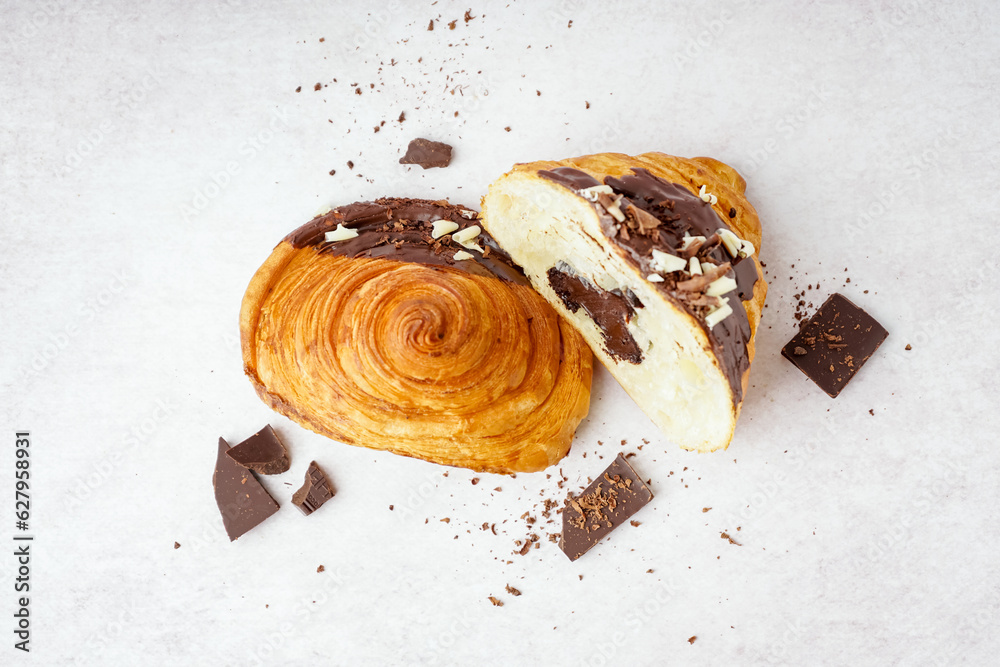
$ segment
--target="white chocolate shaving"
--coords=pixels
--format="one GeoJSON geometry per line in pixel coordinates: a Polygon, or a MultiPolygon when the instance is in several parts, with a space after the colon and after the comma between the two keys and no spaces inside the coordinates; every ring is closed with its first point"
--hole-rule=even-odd
{"type": "Polygon", "coordinates": [[[443,236],[451,233],[460,228],[457,223],[447,220],[439,220],[434,222],[431,234],[432,238],[437,239],[443,236]]]}
{"type": "Polygon", "coordinates": [[[620,194],[613,203],[609,205],[606,209],[618,222],[624,222],[626,218],[622,211],[620,210],[619,203],[623,197],[620,194]]]}
{"type": "Polygon", "coordinates": [[[471,220],[477,218],[477,212],[470,210],[464,210],[464,209],[459,212],[465,218],[471,220]]]}
{"type": "Polygon", "coordinates": [[[699,190],[699,196],[701,200],[714,206],[718,201],[716,195],[706,192],[706,186],[702,185],[699,190]]]}
{"type": "Polygon", "coordinates": [[[721,296],[734,290],[738,287],[737,283],[734,279],[727,276],[723,276],[709,284],[704,293],[709,296],[721,296]]]}
{"type": "Polygon", "coordinates": [[[654,248],[652,251],[652,258],[651,266],[657,271],[667,273],[683,270],[687,267],[687,263],[684,259],[668,253],[663,252],[654,248]]]}
{"type": "Polygon", "coordinates": [[[325,242],[331,242],[340,241],[358,237],[358,232],[354,229],[345,227],[341,224],[338,224],[336,230],[325,232],[325,242]]]}
{"type": "Polygon", "coordinates": [[[752,243],[746,240],[741,240],[741,245],[739,251],[739,255],[742,257],[747,257],[755,253],[755,249],[752,243]]]}
{"type": "Polygon", "coordinates": [[[727,229],[719,229],[717,231],[726,250],[729,255],[734,258],[738,256],[742,242],[734,233],[727,229]]]}
{"type": "Polygon", "coordinates": [[[585,188],[577,191],[577,193],[592,202],[596,202],[599,194],[613,195],[614,193],[611,187],[607,185],[598,185],[585,188]]]}
{"type": "Polygon", "coordinates": [[[452,239],[456,242],[463,245],[470,242],[478,236],[481,232],[481,228],[477,225],[473,225],[453,234],[452,239]]]}
{"type": "Polygon", "coordinates": [[[730,304],[729,299],[725,299],[723,305],[718,307],[707,314],[705,318],[705,323],[710,329],[734,312],[730,304]]]}
{"type": "Polygon", "coordinates": [[[702,270],[699,261],[695,257],[691,257],[689,261],[689,266],[688,270],[691,275],[702,275],[702,270]]]}
{"type": "Polygon", "coordinates": [[[656,283],[664,282],[664,278],[658,274],[653,273],[646,277],[647,281],[651,282],[656,283]]]}
{"type": "Polygon", "coordinates": [[[454,261],[459,261],[466,260],[474,258],[472,254],[465,251],[457,251],[453,256],[454,261]]]}

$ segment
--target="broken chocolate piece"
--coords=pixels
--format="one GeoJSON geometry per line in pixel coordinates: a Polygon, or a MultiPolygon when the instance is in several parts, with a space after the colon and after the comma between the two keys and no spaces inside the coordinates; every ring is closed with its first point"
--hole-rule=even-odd
{"type": "Polygon", "coordinates": [[[614,529],[625,522],[652,499],[652,493],[621,454],[581,495],[569,498],[567,506],[563,512],[563,527],[560,547],[572,562],[576,560],[614,529]]]}
{"type": "Polygon", "coordinates": [[[888,333],[874,318],[840,294],[833,294],[791,340],[782,348],[782,354],[831,397],[836,397],[887,337],[888,333]]]}
{"type": "Polygon", "coordinates": [[[278,511],[279,506],[250,470],[241,466],[228,456],[229,444],[220,437],[216,464],[213,476],[213,484],[217,503],[222,516],[225,529],[231,541],[234,541],[278,511]]]}
{"type": "Polygon", "coordinates": [[[269,424],[255,434],[227,451],[227,455],[244,468],[248,468],[260,474],[270,475],[286,472],[290,466],[290,461],[286,449],[277,437],[271,426],[269,424]]]}
{"type": "Polygon", "coordinates": [[[316,462],[312,461],[307,471],[303,486],[293,495],[292,502],[307,516],[315,511],[336,494],[328,478],[318,466],[316,462]]]}
{"type": "Polygon", "coordinates": [[[421,138],[417,138],[411,141],[408,146],[407,153],[399,160],[399,164],[417,164],[425,169],[437,167],[447,167],[450,163],[452,156],[452,146],[441,142],[437,142],[421,138]]]}

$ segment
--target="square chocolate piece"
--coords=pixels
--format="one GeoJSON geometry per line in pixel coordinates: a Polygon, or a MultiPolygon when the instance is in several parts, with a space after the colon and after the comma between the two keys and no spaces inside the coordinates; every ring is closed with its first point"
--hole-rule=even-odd
{"type": "Polygon", "coordinates": [[[791,340],[782,348],[782,354],[831,397],[836,397],[887,337],[888,333],[877,321],[842,295],[834,293],[791,340]]]}
{"type": "Polygon", "coordinates": [[[595,481],[576,497],[570,497],[563,511],[563,527],[559,545],[571,561],[575,561],[608,534],[620,525],[627,522],[639,509],[651,501],[653,495],[621,454],[595,481]]]}

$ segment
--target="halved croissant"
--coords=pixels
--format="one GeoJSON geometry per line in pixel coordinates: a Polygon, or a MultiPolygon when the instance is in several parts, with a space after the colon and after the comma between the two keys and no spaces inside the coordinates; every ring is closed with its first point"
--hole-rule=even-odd
{"type": "Polygon", "coordinates": [[[544,469],[564,456],[589,405],[592,357],[585,342],[527,283],[521,271],[485,232],[477,235],[476,212],[444,202],[403,199],[384,199],[337,208],[300,228],[281,241],[250,282],[242,304],[240,327],[245,370],[263,402],[309,429],[340,441],[480,471],[523,472],[544,469]]]}
{"type": "Polygon", "coordinates": [[[685,159],[654,152],[636,156],[606,153],[570,159],[519,164],[492,184],[483,202],[483,223],[496,240],[525,271],[533,286],[580,331],[600,360],[659,428],[683,448],[708,451],[729,446],[747,386],[754,337],[767,289],[757,263],[762,231],[755,211],[744,197],[745,181],[730,167],[710,158],[685,159]]]}

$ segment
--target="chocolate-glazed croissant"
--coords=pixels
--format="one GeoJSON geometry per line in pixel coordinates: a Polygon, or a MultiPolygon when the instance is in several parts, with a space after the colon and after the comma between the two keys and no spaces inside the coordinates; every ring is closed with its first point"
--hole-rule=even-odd
{"type": "Polygon", "coordinates": [[[711,158],[684,159],[655,152],[634,156],[606,153],[565,160],[521,164],[492,184],[483,202],[483,223],[497,241],[524,270],[534,287],[583,334],[594,352],[656,425],[683,448],[708,452],[729,446],[746,390],[756,331],[767,288],[757,264],[762,231],[755,211],[744,196],[745,182],[734,169],[711,158]]]}
{"type": "Polygon", "coordinates": [[[441,201],[382,199],[341,207],[316,218],[284,238],[257,272],[244,295],[240,324],[244,368],[262,401],[305,427],[336,440],[479,471],[520,472],[542,470],[566,455],[576,428],[588,410],[593,357],[582,338],[527,283],[521,271],[479,226],[476,212],[441,201]]]}

